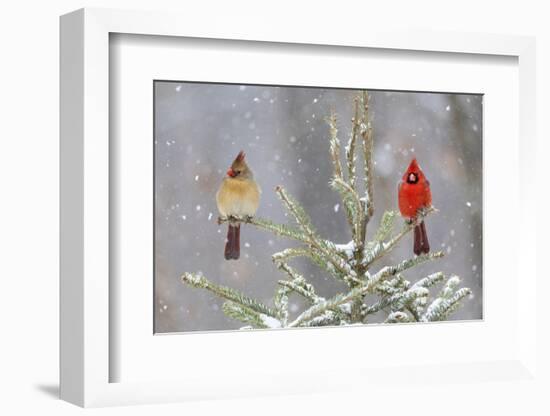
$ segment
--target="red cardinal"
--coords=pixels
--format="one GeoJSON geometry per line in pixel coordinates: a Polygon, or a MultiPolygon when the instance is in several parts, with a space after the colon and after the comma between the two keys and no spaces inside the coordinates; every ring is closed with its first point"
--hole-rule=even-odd
{"type": "MultiPolygon", "coordinates": [[[[402,216],[410,220],[416,219],[419,210],[430,207],[432,200],[429,182],[420,168],[415,157],[404,174],[401,181],[398,186],[398,198],[399,208],[402,216]]],[[[414,245],[413,250],[416,256],[422,253],[428,253],[430,249],[425,226],[424,221],[414,227],[414,245]]]]}
{"type": "MultiPolygon", "coordinates": [[[[228,171],[216,195],[216,199],[219,212],[223,217],[239,216],[242,217],[250,217],[254,216],[259,204],[261,190],[254,179],[253,173],[245,161],[245,155],[242,150],[236,157],[228,171]]],[[[240,255],[240,224],[235,222],[229,221],[228,231],[224,254],[225,260],[238,259],[240,255]]]]}

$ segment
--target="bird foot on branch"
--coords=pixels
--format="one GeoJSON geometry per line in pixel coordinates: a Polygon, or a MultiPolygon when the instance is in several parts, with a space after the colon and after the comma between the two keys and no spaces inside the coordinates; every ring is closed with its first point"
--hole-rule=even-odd
{"type": "Polygon", "coordinates": [[[414,218],[406,220],[408,224],[413,225],[417,225],[427,216],[431,213],[435,213],[440,211],[438,209],[432,206],[428,206],[430,207],[423,207],[417,210],[417,216],[414,218]]]}
{"type": "Polygon", "coordinates": [[[226,222],[233,223],[231,224],[240,223],[251,223],[254,217],[252,216],[236,216],[230,215],[228,216],[219,216],[217,220],[218,225],[220,225],[226,222]]]}

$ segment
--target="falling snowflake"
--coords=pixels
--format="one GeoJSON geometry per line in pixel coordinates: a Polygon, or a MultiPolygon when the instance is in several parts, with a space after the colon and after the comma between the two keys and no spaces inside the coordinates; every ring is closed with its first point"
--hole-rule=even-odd
{"type": "Polygon", "coordinates": [[[334,211],[336,214],[339,210],[340,206],[341,205],[337,203],[337,204],[334,205],[334,211]]]}

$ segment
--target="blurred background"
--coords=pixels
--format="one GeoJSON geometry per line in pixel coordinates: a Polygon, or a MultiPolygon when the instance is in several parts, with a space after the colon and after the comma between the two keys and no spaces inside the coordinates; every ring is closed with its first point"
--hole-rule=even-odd
{"type": "MultiPolygon", "coordinates": [[[[354,98],[359,90],[194,83],[156,81],[154,85],[155,103],[155,327],[156,333],[237,329],[245,325],[225,317],[221,309],[223,301],[206,291],[181,284],[180,277],[183,272],[201,272],[211,281],[237,289],[270,304],[279,279],[284,278],[271,261],[271,254],[297,244],[248,225],[241,226],[241,259],[227,262],[223,256],[227,225],[218,226],[215,194],[227,169],[238,152],[243,149],[263,193],[257,215],[281,223],[290,222],[274,191],[275,185],[282,185],[304,206],[321,235],[338,243],[347,243],[351,237],[338,195],[327,186],[333,169],[328,154],[328,127],[324,119],[333,109],[339,118],[339,137],[343,148],[349,137],[354,98]]],[[[420,93],[369,90],[374,139],[375,182],[374,187],[375,214],[366,233],[372,236],[385,210],[397,210],[397,184],[412,158],[416,156],[431,184],[434,206],[440,211],[428,217],[426,221],[431,248],[447,252],[443,259],[416,267],[403,274],[411,283],[435,271],[458,275],[474,294],[450,319],[482,319],[482,96],[469,94],[420,93]]],[[[315,287],[319,295],[329,297],[344,290],[345,286],[326,275],[304,258],[291,262],[315,287]]],[[[412,232],[387,256],[374,265],[375,270],[387,264],[394,264],[412,255],[412,232]]],[[[296,294],[290,297],[291,317],[302,311],[305,305],[296,294]]],[[[373,321],[382,322],[385,316],[377,316],[373,321]]]]}

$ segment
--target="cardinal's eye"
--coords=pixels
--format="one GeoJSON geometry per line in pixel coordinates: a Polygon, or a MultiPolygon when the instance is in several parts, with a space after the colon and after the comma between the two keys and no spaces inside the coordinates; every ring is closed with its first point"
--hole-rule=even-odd
{"type": "Polygon", "coordinates": [[[237,176],[242,172],[239,170],[234,170],[234,175],[237,176]]]}

